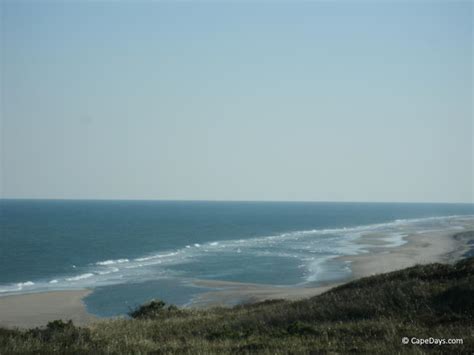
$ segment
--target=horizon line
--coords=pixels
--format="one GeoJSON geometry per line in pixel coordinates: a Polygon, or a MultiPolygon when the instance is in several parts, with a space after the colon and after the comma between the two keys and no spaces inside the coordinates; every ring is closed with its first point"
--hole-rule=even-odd
{"type": "Polygon", "coordinates": [[[215,199],[152,199],[130,198],[60,198],[26,197],[0,197],[0,200],[22,200],[51,201],[119,201],[142,202],[231,202],[254,203],[363,203],[370,204],[368,203],[389,204],[453,204],[474,205],[474,202],[456,202],[434,201],[364,201],[326,200],[237,200],[215,199]]]}

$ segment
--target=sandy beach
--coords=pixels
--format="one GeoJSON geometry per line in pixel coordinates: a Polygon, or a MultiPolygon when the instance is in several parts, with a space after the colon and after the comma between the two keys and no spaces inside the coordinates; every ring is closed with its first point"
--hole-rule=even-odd
{"type": "Polygon", "coordinates": [[[6,296],[0,297],[0,327],[7,327],[31,328],[45,325],[50,321],[61,319],[65,321],[71,320],[78,325],[86,325],[98,319],[97,317],[88,313],[82,300],[93,291],[89,290],[70,290],[68,291],[59,291],[29,294],[6,296]]]}
{"type": "MultiPolygon", "coordinates": [[[[470,248],[469,244],[474,238],[474,233],[466,233],[460,238],[460,230],[445,230],[411,234],[405,237],[406,243],[398,247],[388,247],[381,237],[373,234],[363,235],[357,242],[365,246],[367,253],[339,258],[351,264],[352,276],[343,282],[375,274],[388,272],[416,265],[437,262],[450,263],[459,260],[470,248]]],[[[25,328],[43,326],[48,322],[57,319],[70,320],[79,325],[86,325],[98,320],[95,316],[88,313],[82,299],[92,292],[91,290],[73,290],[6,296],[0,297],[0,326],[25,328]]],[[[339,284],[319,285],[315,287],[297,287],[279,286],[211,280],[198,280],[194,279],[189,281],[197,286],[213,288],[214,290],[200,294],[187,306],[197,308],[220,306],[231,306],[243,303],[250,303],[273,299],[281,299],[296,300],[314,296],[322,293],[339,284]]],[[[464,231],[474,231],[474,225],[469,224],[464,226],[464,231]]]]}
{"type": "Polygon", "coordinates": [[[424,264],[437,262],[446,263],[452,263],[458,260],[469,250],[469,246],[466,240],[462,240],[455,238],[458,232],[446,232],[441,231],[415,234],[406,237],[407,243],[399,247],[393,248],[389,248],[378,245],[375,246],[371,245],[371,235],[363,236],[358,242],[369,246],[369,253],[359,255],[343,257],[340,259],[350,262],[352,271],[352,279],[356,279],[376,274],[385,273],[420,264],[424,264]]]}

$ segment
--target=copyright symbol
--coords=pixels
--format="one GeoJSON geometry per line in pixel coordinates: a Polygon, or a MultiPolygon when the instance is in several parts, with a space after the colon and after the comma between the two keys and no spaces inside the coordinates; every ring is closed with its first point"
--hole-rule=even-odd
{"type": "Polygon", "coordinates": [[[403,337],[402,340],[402,344],[408,344],[409,340],[409,338],[407,337],[403,337]]]}

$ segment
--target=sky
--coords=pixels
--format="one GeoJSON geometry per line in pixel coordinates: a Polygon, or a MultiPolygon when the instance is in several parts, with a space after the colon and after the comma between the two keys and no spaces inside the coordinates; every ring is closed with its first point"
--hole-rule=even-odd
{"type": "Polygon", "coordinates": [[[36,2],[0,0],[1,12],[1,104],[0,197],[9,198],[337,201],[436,202],[473,202],[474,163],[473,158],[473,3],[469,1],[306,2],[198,1],[165,2],[91,1],[36,2]]]}

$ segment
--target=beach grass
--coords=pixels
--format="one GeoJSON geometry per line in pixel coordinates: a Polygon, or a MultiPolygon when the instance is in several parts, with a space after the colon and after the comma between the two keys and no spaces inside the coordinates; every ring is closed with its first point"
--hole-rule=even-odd
{"type": "Polygon", "coordinates": [[[99,353],[156,354],[202,354],[251,353],[274,354],[301,353],[404,353],[417,354],[426,352],[445,353],[473,353],[474,346],[474,258],[470,257],[451,265],[439,263],[415,266],[398,271],[367,277],[342,285],[320,295],[300,301],[275,300],[226,308],[196,309],[181,309],[156,301],[144,305],[131,312],[132,319],[103,320],[88,327],[78,327],[70,322],[55,321],[49,323],[47,327],[24,330],[0,329],[0,354],[29,353],[48,354],[52,353],[73,354],[99,353]],[[425,345],[412,344],[413,339],[431,339],[462,339],[463,344],[425,345]],[[402,344],[402,337],[408,337],[410,344],[402,344]]]}

